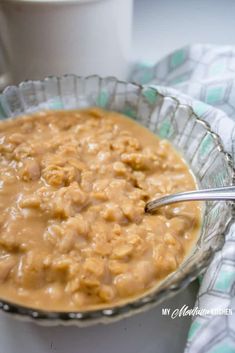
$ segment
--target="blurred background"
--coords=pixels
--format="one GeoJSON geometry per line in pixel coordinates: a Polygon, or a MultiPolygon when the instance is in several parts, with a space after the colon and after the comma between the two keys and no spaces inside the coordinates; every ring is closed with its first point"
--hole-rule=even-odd
{"type": "MultiPolygon", "coordinates": [[[[5,63],[14,83],[18,83],[26,79],[41,79],[47,76],[60,76],[67,73],[85,76],[96,74],[103,76],[109,76],[114,75],[121,78],[127,78],[130,58],[132,26],[133,0],[0,0],[2,10],[0,20],[0,44],[1,56],[5,63]]],[[[4,69],[0,68],[1,74],[4,69]]]]}
{"type": "MultiPolygon", "coordinates": [[[[69,14],[68,5],[59,6],[55,12],[56,5],[46,7],[50,1],[34,0],[27,1],[34,3],[27,8],[18,6],[26,0],[0,0],[0,89],[11,82],[16,83],[22,80],[32,78],[41,78],[47,75],[59,75],[63,73],[76,73],[82,75],[98,73],[103,76],[114,75],[120,78],[128,78],[127,62],[141,61],[146,64],[154,63],[172,51],[187,44],[198,43],[235,44],[234,28],[235,8],[235,0],[133,0],[133,23],[131,23],[131,12],[132,0],[107,0],[97,1],[78,0],[77,3],[84,2],[83,10],[87,5],[87,10],[79,18],[80,8],[69,14]],[[43,13],[39,15],[40,10],[35,5],[38,1],[42,3],[43,13]],[[17,12],[13,13],[13,6],[8,5],[17,3],[17,12]],[[6,23],[11,30],[9,37],[6,23]],[[59,57],[57,45],[61,48],[59,57]],[[5,6],[5,12],[3,17],[3,10],[5,6]],[[12,52],[8,52],[11,48],[12,52]]],[[[52,4],[58,0],[51,0],[52,4]]]]}
{"type": "Polygon", "coordinates": [[[134,5],[133,40],[133,57],[152,63],[158,60],[175,49],[188,44],[199,43],[227,44],[231,45],[235,44],[235,38],[234,34],[235,24],[235,0],[151,0],[135,0],[134,5]]]}

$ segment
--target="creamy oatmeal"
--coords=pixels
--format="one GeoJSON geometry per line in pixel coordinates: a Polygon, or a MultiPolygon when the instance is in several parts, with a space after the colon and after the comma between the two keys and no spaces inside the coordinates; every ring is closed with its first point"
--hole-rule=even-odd
{"type": "Polygon", "coordinates": [[[154,215],[145,214],[144,209],[146,201],[166,194],[196,188],[195,181],[187,166],[178,154],[167,141],[158,139],[148,130],[119,114],[95,108],[81,111],[51,111],[0,122],[0,297],[29,306],[50,310],[84,310],[99,306],[113,305],[142,294],[150,289],[179,266],[195,242],[200,225],[200,209],[198,203],[189,202],[168,206],[161,209],[154,215]]]}

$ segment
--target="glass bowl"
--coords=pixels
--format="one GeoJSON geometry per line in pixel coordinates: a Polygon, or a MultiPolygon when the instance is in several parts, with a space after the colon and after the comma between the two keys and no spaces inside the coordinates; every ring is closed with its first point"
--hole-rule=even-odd
{"type": "MultiPolygon", "coordinates": [[[[162,138],[168,139],[183,156],[188,163],[197,180],[199,187],[204,188],[227,186],[234,184],[234,172],[231,158],[224,150],[219,136],[212,132],[208,124],[196,116],[191,107],[181,103],[179,99],[172,97],[166,93],[162,94],[156,89],[120,81],[113,77],[103,78],[97,76],[81,77],[73,75],[67,75],[60,77],[48,77],[41,81],[29,81],[23,82],[17,86],[9,86],[0,96],[0,119],[5,119],[27,113],[48,109],[66,109],[83,108],[91,106],[98,106],[106,109],[120,112],[139,122],[162,138]]],[[[70,312],[51,312],[30,308],[0,299],[0,308],[5,312],[11,313],[18,317],[32,320],[38,323],[54,325],[63,324],[75,324],[79,326],[84,326],[98,322],[107,323],[136,313],[151,307],[174,295],[185,287],[204,271],[212,259],[215,252],[219,250],[223,245],[226,233],[234,217],[234,205],[230,202],[206,202],[203,213],[203,220],[200,235],[196,245],[189,256],[181,265],[178,270],[171,274],[148,294],[122,305],[92,311],[70,312]]]]}

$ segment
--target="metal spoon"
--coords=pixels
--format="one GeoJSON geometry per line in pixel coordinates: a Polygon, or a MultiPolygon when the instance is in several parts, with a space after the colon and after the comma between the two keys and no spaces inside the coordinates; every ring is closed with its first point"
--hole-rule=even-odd
{"type": "Polygon", "coordinates": [[[230,200],[235,201],[235,186],[226,187],[209,189],[191,191],[187,192],[183,192],[165,196],[148,202],[145,207],[145,212],[150,213],[154,212],[158,208],[169,204],[188,201],[209,200],[230,200]]]}

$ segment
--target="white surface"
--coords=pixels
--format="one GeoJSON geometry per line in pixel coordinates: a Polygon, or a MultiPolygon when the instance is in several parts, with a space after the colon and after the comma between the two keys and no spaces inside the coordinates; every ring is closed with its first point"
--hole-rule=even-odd
{"type": "Polygon", "coordinates": [[[98,325],[86,328],[68,327],[41,327],[31,323],[26,323],[20,322],[2,313],[0,315],[0,352],[5,353],[101,353],[182,353],[183,351],[187,333],[190,323],[190,317],[175,318],[174,320],[169,317],[162,316],[161,312],[161,308],[180,308],[186,304],[191,308],[193,307],[195,294],[197,290],[197,285],[195,283],[169,301],[152,310],[118,322],[110,325],[98,325]]]}

